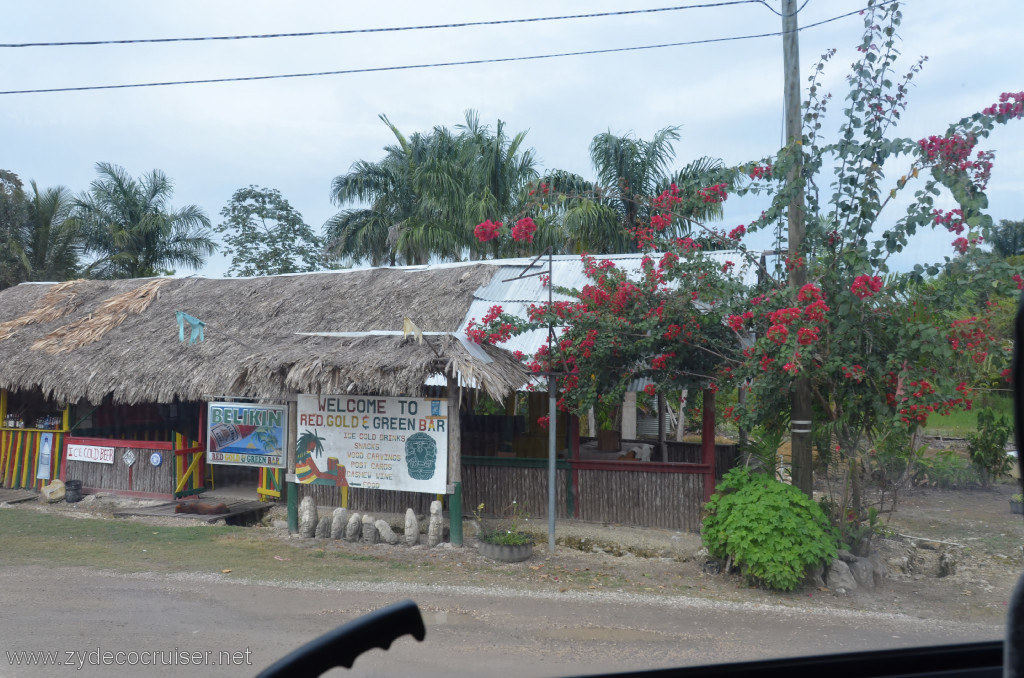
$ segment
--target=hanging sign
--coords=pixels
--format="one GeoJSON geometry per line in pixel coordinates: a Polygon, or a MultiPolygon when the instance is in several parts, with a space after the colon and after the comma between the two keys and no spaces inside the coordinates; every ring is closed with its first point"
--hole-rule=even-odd
{"type": "Polygon", "coordinates": [[[296,480],[305,483],[442,494],[446,492],[448,426],[447,403],[445,399],[404,398],[369,396],[325,396],[299,395],[296,458],[296,480]]]}
{"type": "Polygon", "coordinates": [[[133,465],[136,460],[136,455],[132,450],[128,450],[123,453],[122,458],[123,462],[129,467],[133,465]]]}
{"type": "Polygon", "coordinates": [[[256,466],[284,468],[287,463],[285,446],[286,434],[286,410],[285,406],[224,402],[211,402],[208,406],[208,443],[207,462],[214,464],[256,466]]]}
{"type": "Polygon", "coordinates": [[[110,464],[114,464],[115,448],[99,446],[74,444],[68,444],[66,451],[66,459],[70,461],[78,461],[110,464]]]}

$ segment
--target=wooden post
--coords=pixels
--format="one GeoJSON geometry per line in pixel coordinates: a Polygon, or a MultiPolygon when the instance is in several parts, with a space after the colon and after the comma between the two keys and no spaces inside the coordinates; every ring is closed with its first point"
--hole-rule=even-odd
{"type": "MultiPolygon", "coordinates": [[[[570,461],[570,475],[569,491],[567,495],[568,509],[568,515],[579,519],[579,478],[577,465],[570,461]]],[[[575,415],[569,415],[570,429],[570,454],[571,460],[580,460],[580,434],[579,436],[580,422],[579,417],[575,415]]]]}
{"type": "Polygon", "coordinates": [[[447,477],[450,490],[449,509],[450,541],[453,546],[463,546],[463,520],[461,474],[461,437],[460,398],[457,378],[448,374],[447,381],[448,419],[448,468],[447,477]]]}
{"type": "Polygon", "coordinates": [[[297,421],[297,398],[294,397],[287,402],[287,419],[288,423],[287,440],[287,468],[285,488],[287,495],[288,530],[293,534],[298,532],[298,485],[294,481],[296,469],[297,421]],[[288,478],[293,479],[288,482],[288,478]]]}
{"type": "Polygon", "coordinates": [[[657,397],[658,399],[658,433],[660,461],[664,462],[668,461],[666,434],[666,404],[664,396],[659,393],[657,397]]]}
{"type": "Polygon", "coordinates": [[[678,442],[682,442],[684,437],[685,429],[685,424],[686,408],[688,393],[688,389],[682,389],[680,396],[679,407],[675,440],[678,442]]]}
{"type": "Polygon", "coordinates": [[[637,393],[633,391],[627,391],[624,395],[622,406],[622,413],[621,434],[623,439],[633,440],[638,438],[636,410],[637,393]]]}
{"type": "MultiPolygon", "coordinates": [[[[782,0],[785,114],[787,143],[795,157],[786,178],[787,189],[792,189],[794,183],[802,181],[802,135],[801,96],[799,82],[799,48],[796,0],[782,0]]],[[[809,380],[802,376],[793,381],[791,400],[791,434],[792,454],[791,459],[793,484],[809,496],[813,496],[812,451],[811,431],[812,427],[812,406],[809,380]]],[[[788,229],[789,281],[792,290],[799,290],[807,283],[806,268],[796,263],[802,252],[805,232],[804,213],[805,196],[803,187],[799,185],[792,195],[788,210],[788,229]]]]}
{"type": "Polygon", "coordinates": [[[704,500],[706,503],[714,492],[715,478],[715,395],[710,389],[703,389],[703,407],[702,430],[701,463],[710,467],[704,475],[704,500]]]}

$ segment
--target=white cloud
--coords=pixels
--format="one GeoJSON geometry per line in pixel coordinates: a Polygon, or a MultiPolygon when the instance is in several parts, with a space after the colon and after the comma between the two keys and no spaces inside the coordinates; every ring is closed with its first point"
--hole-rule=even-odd
{"type": "MultiPolygon", "coordinates": [[[[546,167],[591,174],[587,147],[594,134],[609,129],[647,137],[666,125],[682,125],[679,163],[706,154],[737,163],[773,152],[781,138],[781,42],[778,37],[695,46],[532,61],[256,82],[2,97],[3,167],[45,185],[64,184],[79,192],[87,187],[96,161],[116,162],[136,175],[158,166],[176,180],[176,202],[200,204],[214,219],[235,189],[253,183],[278,188],[315,227],[336,211],[327,198],[330,180],[360,159],[377,160],[393,137],[376,116],[384,112],[406,133],[460,123],[467,108],[478,109],[484,122],[506,121],[511,131],[530,129],[527,139],[546,167]]],[[[725,8],[475,28],[270,40],[122,46],[5,49],[0,90],[332,70],[600,49],[778,31],[780,19],[758,4],[725,8]]],[[[43,1],[6,7],[0,42],[233,34],[393,26],[616,10],[620,3],[523,2],[514,4],[392,1],[361,3],[247,1],[140,3],[43,1]]],[[[919,53],[932,56],[914,88],[902,133],[915,138],[943,130],[947,123],[993,101],[1000,91],[1022,89],[1019,66],[1009,50],[1024,28],[1024,17],[1012,0],[973,4],[966,18],[963,4],[940,0],[905,6],[902,72],[919,53]]],[[[831,107],[839,113],[847,66],[862,28],[857,16],[801,32],[801,62],[804,80],[820,54],[831,46],[841,50],[826,72],[826,86],[838,95],[831,107]]],[[[998,149],[991,189],[991,210],[995,218],[1022,218],[1024,207],[1018,169],[1024,162],[1024,131],[1001,128],[982,147],[998,149]]],[[[861,6],[852,0],[808,4],[800,23],[808,24],[861,6]]],[[[726,223],[748,222],[761,208],[743,200],[727,204],[726,223]]]]}

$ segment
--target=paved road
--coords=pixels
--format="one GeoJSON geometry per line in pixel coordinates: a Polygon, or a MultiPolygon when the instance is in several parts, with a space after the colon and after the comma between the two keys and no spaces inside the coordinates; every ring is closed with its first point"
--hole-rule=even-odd
{"type": "Polygon", "coordinates": [[[235,583],[209,576],[123,575],[79,569],[8,567],[0,570],[0,676],[250,676],[306,641],[361,614],[405,598],[414,598],[422,608],[428,636],[422,644],[407,636],[396,641],[388,653],[377,649],[360,657],[352,671],[336,670],[327,675],[376,676],[556,676],[739,660],[804,653],[813,654],[873,648],[960,642],[1001,637],[1001,628],[840,611],[807,613],[781,607],[607,594],[522,593],[447,587],[402,588],[392,585],[352,585],[348,588],[288,587],[235,583]],[[77,665],[37,667],[13,666],[7,652],[59,651],[59,660],[77,665]],[[175,666],[98,665],[109,651],[111,661],[177,660],[175,666]],[[213,666],[193,666],[194,653],[211,653],[213,666]]]}

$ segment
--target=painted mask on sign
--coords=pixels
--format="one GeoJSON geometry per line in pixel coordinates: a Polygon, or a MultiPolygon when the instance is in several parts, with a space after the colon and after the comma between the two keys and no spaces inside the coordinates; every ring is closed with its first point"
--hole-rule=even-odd
{"type": "Polygon", "coordinates": [[[437,448],[434,440],[429,436],[423,433],[417,433],[408,437],[405,444],[406,458],[409,476],[417,480],[428,480],[433,477],[436,467],[437,448]]]}

